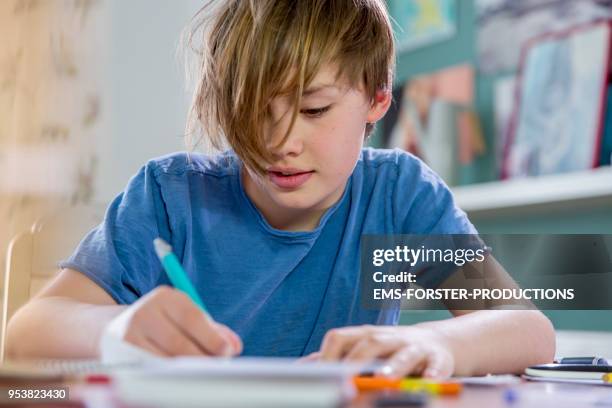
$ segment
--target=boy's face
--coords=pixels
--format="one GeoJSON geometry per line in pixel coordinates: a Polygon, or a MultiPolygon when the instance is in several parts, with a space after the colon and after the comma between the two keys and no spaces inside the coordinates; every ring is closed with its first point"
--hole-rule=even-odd
{"type": "Polygon", "coordinates": [[[375,122],[383,116],[390,104],[390,95],[383,93],[374,103],[370,102],[364,91],[350,87],[343,81],[336,79],[336,69],[332,66],[325,66],[316,76],[304,93],[298,115],[286,142],[281,147],[279,144],[290,125],[292,108],[286,98],[276,98],[271,105],[271,120],[265,125],[269,141],[268,146],[273,155],[273,163],[265,165],[266,173],[262,176],[250,171],[245,172],[245,188],[247,193],[270,222],[270,215],[279,215],[284,211],[287,216],[301,216],[305,213],[320,214],[338,201],[355,166],[363,146],[366,124],[375,122]]]}

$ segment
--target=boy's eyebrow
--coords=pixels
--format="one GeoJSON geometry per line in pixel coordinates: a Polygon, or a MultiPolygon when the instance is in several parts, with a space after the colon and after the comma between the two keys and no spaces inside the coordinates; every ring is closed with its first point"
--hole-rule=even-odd
{"type": "Polygon", "coordinates": [[[330,88],[333,88],[337,90],[339,88],[334,84],[319,84],[321,85],[316,85],[308,88],[303,92],[303,96],[309,96],[316,93],[326,90],[330,88]]]}

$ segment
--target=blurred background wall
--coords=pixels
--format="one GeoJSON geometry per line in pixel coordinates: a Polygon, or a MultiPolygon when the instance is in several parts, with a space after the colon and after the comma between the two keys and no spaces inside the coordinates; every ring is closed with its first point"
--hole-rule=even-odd
{"type": "Polygon", "coordinates": [[[100,157],[97,144],[108,132],[101,112],[107,100],[102,77],[104,70],[100,63],[106,56],[104,10],[87,1],[7,1],[0,2],[0,36],[3,40],[0,50],[0,209],[3,227],[0,232],[0,260],[4,261],[5,250],[10,238],[30,226],[34,220],[60,206],[92,201],[96,188],[93,183],[100,157]]]}
{"type": "Polygon", "coordinates": [[[102,62],[106,64],[105,81],[110,98],[105,110],[109,120],[109,137],[105,138],[106,160],[101,163],[98,181],[99,189],[96,196],[100,201],[107,201],[125,187],[129,177],[151,158],[179,150],[184,150],[184,134],[185,120],[192,91],[186,89],[183,62],[177,54],[181,31],[204,3],[200,0],[169,1],[165,0],[107,0],[102,2],[107,9],[107,21],[109,58],[102,62]]]}

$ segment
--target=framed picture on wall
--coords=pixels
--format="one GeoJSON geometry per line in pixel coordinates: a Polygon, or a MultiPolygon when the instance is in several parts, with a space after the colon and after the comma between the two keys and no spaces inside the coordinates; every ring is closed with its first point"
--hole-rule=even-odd
{"type": "Polygon", "coordinates": [[[508,178],[559,173],[589,169],[597,166],[599,159],[607,93],[608,76],[610,68],[611,25],[609,20],[577,26],[561,32],[541,36],[528,43],[523,51],[518,79],[518,89],[509,133],[504,151],[502,177],[508,178]]]}
{"type": "Polygon", "coordinates": [[[450,185],[456,185],[465,182],[460,175],[462,167],[471,165],[477,157],[485,153],[486,148],[480,125],[480,120],[473,108],[474,70],[470,64],[462,64],[412,78],[392,91],[394,103],[382,122],[382,133],[383,145],[387,148],[400,148],[417,156],[425,162],[450,185]]]}
{"type": "Polygon", "coordinates": [[[458,7],[457,0],[387,0],[390,15],[394,21],[394,33],[398,51],[403,52],[429,45],[451,38],[456,34],[458,7]]]}

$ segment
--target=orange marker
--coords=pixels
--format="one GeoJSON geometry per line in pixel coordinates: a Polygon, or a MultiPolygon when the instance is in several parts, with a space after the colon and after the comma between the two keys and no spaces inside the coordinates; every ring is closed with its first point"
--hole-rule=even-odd
{"type": "Polygon", "coordinates": [[[435,395],[458,395],[462,390],[462,384],[455,382],[437,382],[416,378],[392,379],[385,377],[375,377],[354,377],[354,384],[358,391],[363,392],[390,390],[396,390],[408,392],[426,392],[435,395]]]}
{"type": "Polygon", "coordinates": [[[612,383],[612,373],[607,373],[602,376],[602,380],[606,383],[612,383]]]}
{"type": "Polygon", "coordinates": [[[353,379],[354,384],[358,391],[363,392],[375,391],[390,390],[396,390],[400,389],[401,380],[397,379],[392,379],[384,377],[366,376],[358,376],[353,379]]]}

